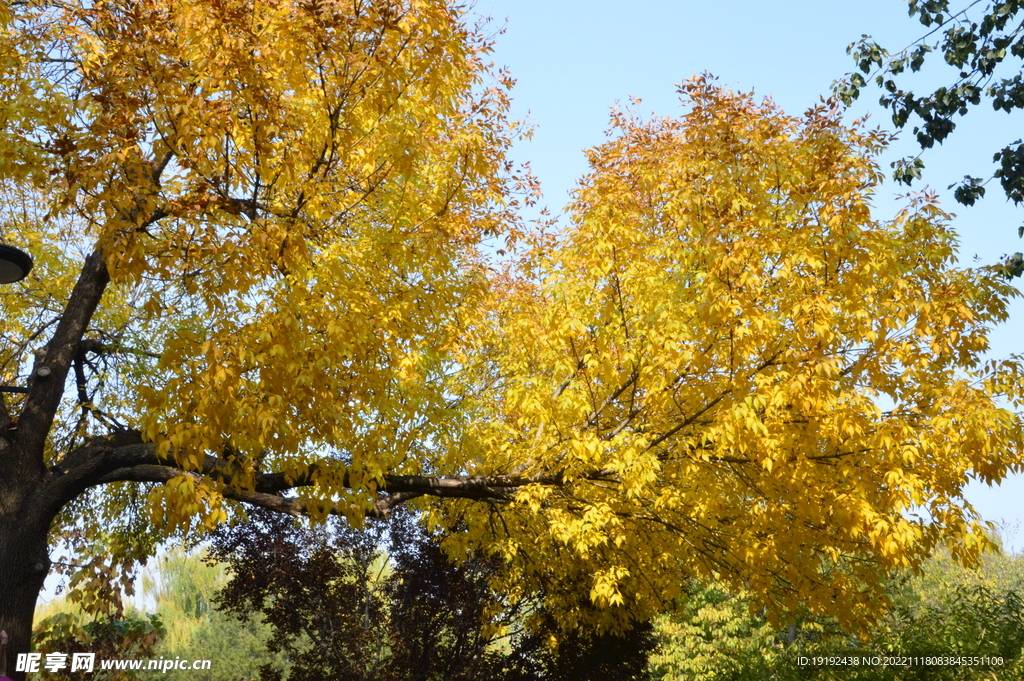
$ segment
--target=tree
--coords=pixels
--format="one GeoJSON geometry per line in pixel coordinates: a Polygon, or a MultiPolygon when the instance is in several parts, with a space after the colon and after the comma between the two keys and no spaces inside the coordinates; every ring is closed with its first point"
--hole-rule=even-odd
{"type": "Polygon", "coordinates": [[[25,246],[36,256],[35,276],[3,293],[3,383],[26,385],[25,395],[7,394],[0,415],[0,625],[11,634],[10,657],[27,650],[35,598],[52,563],[48,546],[67,542],[74,594],[90,609],[104,609],[117,594],[106,585],[124,580],[160,539],[193,526],[212,526],[225,517],[224,497],[292,512],[327,513],[332,495],[356,489],[339,507],[350,513],[382,512],[417,488],[377,497],[374,479],[385,470],[414,470],[422,449],[450,424],[443,358],[484,285],[474,246],[500,228],[507,234],[514,207],[503,152],[512,134],[504,116],[508,79],[491,77],[483,60],[490,46],[457,5],[393,0],[335,2],[113,0],[109,2],[17,2],[0,5],[0,173],[4,239],[25,246]],[[307,499],[280,496],[285,489],[314,485],[307,499]]]}
{"type": "MultiPolygon", "coordinates": [[[[951,9],[949,0],[909,0],[909,13],[929,29],[925,35],[899,52],[891,53],[866,35],[848,47],[862,73],[850,74],[836,86],[836,93],[848,104],[857,98],[867,83],[865,75],[886,92],[878,102],[891,111],[893,124],[900,129],[914,121],[913,131],[922,151],[944,141],[956,128],[956,121],[984,99],[990,100],[994,110],[1010,113],[1024,107],[1024,80],[1021,73],[1008,72],[1006,62],[1024,59],[1024,23],[1019,16],[1024,4],[1016,0],[973,1],[960,9],[951,9]],[[903,89],[907,70],[919,72],[931,51],[941,53],[945,61],[958,74],[951,81],[922,96],[903,89]],[[996,78],[997,70],[1005,77],[996,78]]],[[[986,183],[997,178],[1007,198],[1019,205],[1024,199],[1024,143],[1017,139],[996,152],[993,158],[998,167],[989,179],[966,175],[954,192],[955,200],[970,207],[986,194],[986,183]]],[[[920,178],[924,163],[919,155],[894,162],[893,178],[908,185],[920,178]]],[[[1004,262],[1004,272],[1010,276],[1022,276],[1024,263],[1019,253],[1004,262]]],[[[1024,236],[1024,225],[1018,235],[1024,236]]]]}
{"type": "Polygon", "coordinates": [[[27,381],[27,394],[6,398],[0,420],[0,624],[12,634],[9,657],[27,649],[34,598],[50,565],[48,546],[66,544],[73,593],[92,611],[111,607],[112,589],[165,538],[216,526],[244,504],[321,520],[331,512],[359,522],[414,502],[453,558],[479,553],[502,565],[491,581],[514,601],[536,592],[563,628],[617,631],[671,603],[686,577],[716,575],[749,589],[776,615],[800,606],[855,619],[874,607],[887,571],[916,564],[941,540],[968,563],[987,545],[981,527],[961,495],[968,474],[995,483],[1021,463],[1020,365],[1012,361],[979,364],[989,326],[1003,319],[1011,289],[984,270],[956,270],[942,212],[925,196],[890,224],[872,221],[867,205],[879,174],[871,159],[885,135],[841,126],[836,111],[816,110],[799,120],[698,79],[681,88],[688,110],[682,119],[642,122],[618,113],[613,139],[595,150],[566,233],[523,251],[523,271],[494,272],[476,248],[490,234],[518,238],[512,192],[532,189],[507,167],[506,80],[484,84],[486,45],[457,8],[439,3],[258,0],[9,3],[1,10],[3,236],[38,253],[38,274],[5,295],[3,366],[8,382],[27,381]]]}
{"type": "MultiPolygon", "coordinates": [[[[35,635],[36,651],[42,655],[39,672],[45,680],[64,681],[81,677],[83,671],[73,670],[73,655],[83,653],[96,655],[96,659],[134,659],[155,657],[154,647],[165,631],[159,617],[101,616],[82,624],[73,613],[58,613],[41,621],[35,635]],[[56,659],[57,665],[47,668],[49,654],[61,656],[56,659]]],[[[133,681],[140,676],[132,670],[104,670],[100,664],[92,672],[94,678],[104,681],[133,681]]]]}
{"type": "MultiPolygon", "coordinates": [[[[87,613],[64,595],[37,608],[33,636],[36,652],[90,652],[97,655],[95,675],[102,673],[100,659],[157,659],[212,660],[211,669],[190,671],[190,675],[200,681],[255,681],[262,666],[287,667],[285,659],[267,652],[271,629],[257,616],[241,621],[215,607],[214,600],[229,579],[224,564],[209,564],[205,551],[188,551],[176,546],[148,563],[142,575],[143,602],[155,609],[148,615],[139,611],[135,604],[127,604],[122,615],[113,617],[87,613]]],[[[81,674],[66,668],[55,673],[41,672],[46,678],[77,678],[81,674]]],[[[132,678],[141,675],[130,670],[105,670],[132,678]]]]}
{"type": "MultiPolygon", "coordinates": [[[[649,622],[623,635],[588,636],[578,632],[551,646],[551,638],[560,633],[557,621],[546,613],[524,630],[524,611],[534,608],[535,602],[520,603],[518,607],[502,607],[501,596],[490,590],[489,577],[500,567],[495,560],[480,556],[456,563],[444,554],[438,542],[415,523],[413,515],[399,511],[361,531],[339,521],[315,528],[301,527],[291,517],[256,511],[249,522],[217,529],[212,536],[210,558],[226,565],[231,577],[216,599],[218,609],[247,621],[259,617],[274,631],[268,645],[272,652],[285,652],[291,662],[288,679],[368,679],[374,681],[480,681],[497,678],[513,681],[609,681],[640,679],[654,643],[649,622]],[[508,632],[498,640],[485,632],[498,629],[508,632]]],[[[282,678],[281,670],[266,664],[260,677],[268,681],[282,678]]]]}
{"type": "Polygon", "coordinates": [[[969,477],[994,482],[1021,465],[1020,362],[980,362],[988,327],[1004,318],[1011,288],[988,271],[953,268],[954,239],[933,196],[920,196],[890,223],[872,221],[867,203],[881,175],[871,158],[889,138],[882,132],[841,126],[837,109],[817,108],[799,120],[698,77],[681,88],[688,111],[682,118],[640,121],[623,111],[613,117],[612,139],[589,153],[592,172],[583,180],[571,209],[572,225],[559,235],[539,240],[524,263],[526,277],[508,279],[488,314],[489,361],[479,363],[465,434],[449,460],[494,485],[513,483],[502,470],[536,483],[518,490],[511,505],[493,506],[460,501],[430,509],[433,524],[460,523],[468,529],[448,538],[453,550],[467,546],[498,553],[510,564],[501,589],[511,594],[545,592],[545,605],[569,624],[610,626],[626,606],[640,617],[668,606],[689,576],[724,579],[728,588],[751,590],[776,619],[804,608],[863,625],[885,600],[881,585],[890,570],[915,566],[939,542],[949,541],[957,558],[970,563],[989,542],[962,495],[969,477]],[[583,585],[602,608],[594,612],[572,607],[583,585]],[[550,575],[564,575],[559,589],[550,575]]]}
{"type": "Polygon", "coordinates": [[[155,611],[166,627],[153,653],[167,659],[212,660],[211,668],[207,670],[192,670],[189,675],[199,681],[253,681],[259,677],[259,669],[264,666],[285,666],[285,660],[268,652],[268,642],[272,634],[269,626],[258,617],[249,616],[244,622],[216,608],[214,600],[229,579],[223,564],[210,564],[205,551],[186,552],[179,547],[162,555],[155,567],[151,561],[143,575],[143,591],[155,606],[155,611]]]}
{"type": "Polygon", "coordinates": [[[711,584],[693,584],[677,613],[663,615],[656,620],[655,633],[658,644],[651,656],[649,670],[651,678],[663,681],[687,678],[696,681],[721,681],[751,678],[774,679],[776,671],[790,662],[781,650],[781,635],[764,618],[751,613],[752,603],[741,595],[729,593],[711,584]]]}
{"type": "MultiPolygon", "coordinates": [[[[224,563],[232,576],[216,598],[218,609],[245,620],[261,616],[273,632],[268,649],[285,653],[290,662],[288,679],[455,680],[502,678],[502,658],[482,634],[491,597],[486,581],[487,561],[456,565],[447,560],[436,544],[415,529],[406,513],[387,523],[377,521],[363,532],[338,521],[317,529],[299,527],[291,517],[265,512],[236,527],[219,529],[213,536],[210,558],[224,563]]],[[[261,671],[262,680],[282,679],[281,671],[268,664],[261,671]]]]}
{"type": "Polygon", "coordinates": [[[920,575],[901,574],[887,586],[895,606],[892,612],[862,638],[848,636],[831,621],[805,621],[793,629],[775,630],[744,595],[725,592],[712,585],[698,585],[677,614],[659,618],[654,625],[659,644],[651,659],[651,678],[660,680],[695,679],[706,681],[755,678],[782,681],[792,679],[848,679],[860,681],[888,681],[999,678],[1019,678],[1024,666],[1024,605],[1019,592],[1024,564],[1020,556],[988,555],[974,571],[953,564],[946,552],[940,552],[924,564],[920,575]],[[800,658],[858,658],[889,655],[975,658],[971,662],[898,665],[854,664],[839,668],[799,662],[800,658]]]}
{"type": "MultiPolygon", "coordinates": [[[[217,609],[245,620],[260,616],[273,629],[268,649],[285,654],[292,664],[287,678],[310,679],[398,679],[417,671],[432,679],[438,670],[430,643],[438,650],[457,636],[435,619],[454,614],[462,606],[479,606],[477,602],[448,601],[422,594],[429,603],[417,610],[417,615],[429,610],[429,617],[402,622],[398,609],[414,604],[408,599],[391,597],[407,575],[397,576],[392,562],[381,553],[384,546],[413,554],[421,547],[404,542],[407,533],[396,525],[396,536],[388,537],[389,524],[375,523],[363,532],[336,521],[315,530],[298,526],[292,518],[272,513],[254,514],[250,521],[232,528],[219,528],[213,536],[210,559],[225,562],[232,577],[217,596],[217,609]],[[424,651],[417,665],[404,665],[407,647],[424,651]]],[[[469,650],[455,652],[451,659],[441,653],[441,669],[450,661],[457,665],[481,656],[487,644],[479,638],[483,622],[476,607],[455,624],[469,634],[469,650]]],[[[457,596],[467,585],[435,563],[448,596],[457,596]]],[[[261,670],[261,679],[282,679],[281,671],[268,665],[261,670]]],[[[465,678],[457,673],[451,678],[465,678]]]]}

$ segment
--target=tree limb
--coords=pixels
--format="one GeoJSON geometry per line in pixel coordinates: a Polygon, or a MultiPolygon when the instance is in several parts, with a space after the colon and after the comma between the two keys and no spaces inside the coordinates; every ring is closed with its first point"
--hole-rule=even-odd
{"type": "MultiPolygon", "coordinates": [[[[62,316],[41,360],[37,363],[28,381],[28,393],[18,423],[16,436],[20,451],[32,453],[39,458],[44,449],[44,444],[64,393],[65,382],[72,363],[78,353],[81,340],[109,282],[109,276],[102,247],[97,247],[87,258],[62,316]]],[[[36,464],[42,467],[42,459],[38,458],[36,464]]]]}

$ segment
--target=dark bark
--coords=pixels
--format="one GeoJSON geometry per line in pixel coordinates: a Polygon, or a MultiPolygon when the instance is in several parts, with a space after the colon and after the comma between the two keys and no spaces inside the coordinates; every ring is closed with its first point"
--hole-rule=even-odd
{"type": "Polygon", "coordinates": [[[21,456],[42,466],[45,443],[64,392],[65,382],[73,361],[78,353],[82,339],[110,279],[102,249],[98,248],[88,256],[59,323],[46,347],[45,353],[33,368],[28,384],[29,391],[13,435],[21,456]]]}
{"type": "Polygon", "coordinates": [[[109,278],[102,249],[97,248],[86,260],[63,314],[28,380],[28,394],[19,414],[5,418],[6,428],[0,436],[0,626],[10,634],[7,672],[14,681],[23,681],[25,674],[17,671],[14,662],[18,653],[29,651],[35,603],[51,564],[48,551],[48,534],[53,518],[66,501],[60,499],[59,476],[46,468],[44,458],[46,442],[62,397],[66,379],[85,332],[109,282],[109,278]]]}
{"type": "Polygon", "coordinates": [[[31,505],[5,513],[0,518],[0,629],[5,630],[10,637],[7,649],[7,673],[15,681],[23,681],[25,674],[16,671],[15,662],[17,654],[27,652],[30,647],[32,621],[37,599],[51,564],[47,544],[49,521],[45,513],[31,505]]]}

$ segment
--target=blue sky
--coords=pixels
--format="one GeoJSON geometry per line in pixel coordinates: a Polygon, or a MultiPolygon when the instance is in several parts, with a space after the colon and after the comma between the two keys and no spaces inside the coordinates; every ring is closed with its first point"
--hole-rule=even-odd
{"type": "MultiPolygon", "coordinates": [[[[724,86],[772,97],[787,112],[798,115],[829,93],[833,81],[854,69],[846,46],[868,33],[893,52],[911,43],[926,30],[909,16],[902,0],[796,0],[711,2],[655,0],[569,2],[565,0],[479,0],[474,11],[493,18],[493,28],[505,27],[493,55],[496,66],[507,67],[518,81],[513,93],[513,116],[529,119],[535,128],[533,139],[518,144],[512,154],[517,161],[529,161],[544,190],[543,204],[557,214],[566,203],[568,192],[587,169],[583,150],[603,141],[610,107],[633,96],[643,99],[637,111],[670,116],[680,111],[674,85],[702,71],[716,75],[724,86]]],[[[991,154],[1021,136],[1021,116],[992,111],[986,103],[969,115],[945,144],[926,153],[924,180],[915,190],[928,186],[938,191],[947,210],[959,214],[953,224],[961,236],[960,261],[993,264],[1005,253],[1024,250],[1024,242],[1017,239],[1017,227],[1024,222],[1024,209],[1008,204],[996,182],[989,184],[989,197],[970,209],[955,203],[947,186],[968,174],[987,178],[992,172],[991,154]]],[[[995,489],[973,484],[967,496],[985,518],[1013,525],[1024,522],[1024,477],[1016,476],[995,489]]],[[[1024,352],[1024,299],[1012,305],[1010,321],[993,334],[992,357],[1024,352]]],[[[879,92],[866,88],[850,118],[872,113],[872,124],[892,128],[886,111],[877,104],[879,92]]],[[[894,197],[908,190],[889,181],[874,202],[878,219],[891,218],[900,204],[894,197]]],[[[937,84],[951,72],[936,54],[922,74],[915,74],[914,87],[937,84]]],[[[908,130],[881,163],[886,170],[890,161],[918,150],[908,130]]],[[[1016,551],[1024,550],[1024,532],[1006,531],[1007,547],[1016,551]]]]}

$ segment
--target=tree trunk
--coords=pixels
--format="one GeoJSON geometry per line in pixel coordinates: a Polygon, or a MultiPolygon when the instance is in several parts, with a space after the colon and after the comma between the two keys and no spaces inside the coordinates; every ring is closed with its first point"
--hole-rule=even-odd
{"type": "MultiPolygon", "coordinates": [[[[47,541],[51,523],[59,509],[72,497],[61,493],[62,479],[70,471],[47,467],[44,454],[48,436],[64,395],[65,384],[73,361],[78,356],[82,338],[109,282],[109,275],[102,249],[98,246],[84,261],[82,270],[49,341],[36,356],[36,361],[27,379],[28,391],[17,415],[10,413],[0,392],[0,625],[9,635],[6,674],[16,681],[24,681],[26,673],[16,671],[15,661],[18,654],[29,652],[35,604],[51,565],[47,541]]],[[[89,484],[86,472],[79,486],[82,490],[89,484]]]]}
{"type": "Polygon", "coordinates": [[[15,661],[18,653],[30,652],[33,619],[36,602],[51,564],[47,544],[49,521],[38,518],[27,518],[20,514],[5,513],[0,518],[0,628],[9,634],[6,672],[13,681],[25,681],[26,673],[16,671],[15,661]]]}

